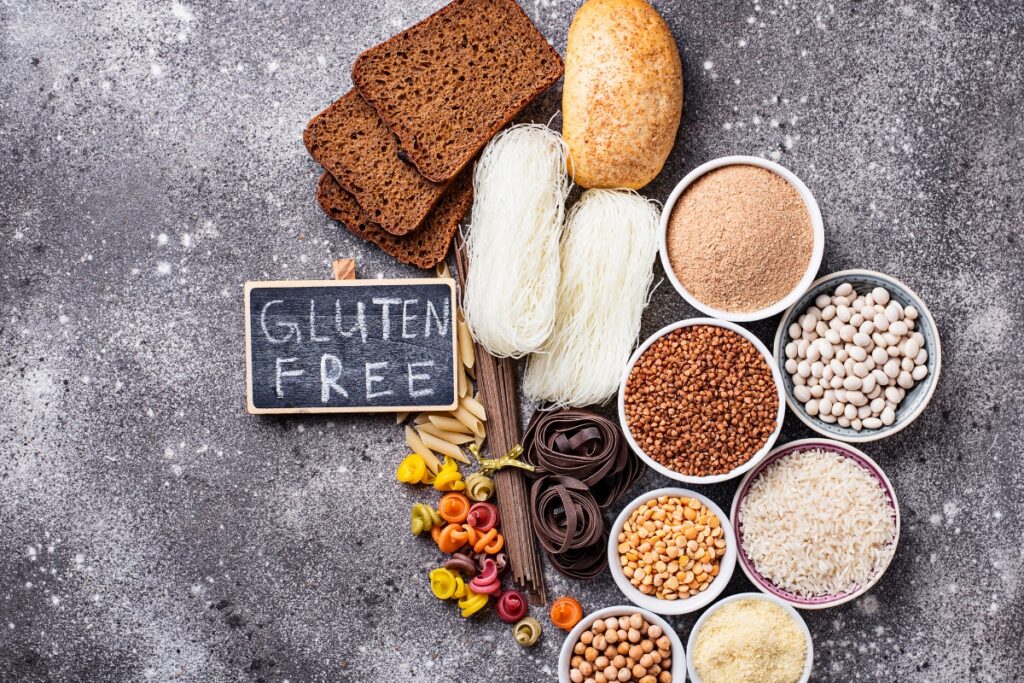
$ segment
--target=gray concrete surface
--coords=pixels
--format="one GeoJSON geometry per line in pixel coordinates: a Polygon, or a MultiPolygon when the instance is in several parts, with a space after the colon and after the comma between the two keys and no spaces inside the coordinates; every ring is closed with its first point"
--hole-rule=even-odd
{"type": "MultiPolygon", "coordinates": [[[[357,53],[442,6],[441,0],[249,2],[49,1],[0,2],[0,94],[0,679],[7,681],[531,681],[552,679],[561,637],[549,626],[538,648],[523,650],[493,615],[467,623],[429,594],[425,577],[437,554],[406,531],[414,494],[393,482],[392,471],[405,450],[390,417],[257,419],[244,412],[241,285],[247,279],[323,278],[333,257],[356,256],[363,276],[415,274],[350,236],[319,213],[312,197],[318,170],[301,145],[305,120],[350,87],[349,68],[357,53]]],[[[645,192],[662,200],[685,171],[719,154],[748,153],[776,158],[806,180],[825,213],[827,244],[822,272],[861,266],[893,274],[917,290],[940,322],[945,360],[939,391],[922,419],[898,436],[866,447],[894,480],[904,511],[903,535],[895,562],[877,589],[851,605],[805,615],[816,639],[815,681],[1007,681],[1024,677],[1022,552],[1022,247],[1023,22],[1012,2],[733,2],[657,0],[683,51],[687,107],[679,142],[665,171],[645,192]]],[[[524,0],[525,8],[560,51],[577,1],[524,0]]],[[[576,595],[589,610],[623,602],[609,577],[583,585],[550,573],[550,593],[576,595]]],[[[693,313],[664,282],[645,316],[644,333],[693,313]]],[[[522,117],[546,122],[559,107],[557,86],[522,117]]],[[[782,441],[809,433],[790,417],[782,441]]],[[[710,489],[719,504],[731,500],[730,485],[710,489]]],[[[633,492],[666,483],[649,472],[633,492]]],[[[685,639],[694,618],[671,620],[685,639]]],[[[752,326],[767,341],[775,320],[752,326]]],[[[749,588],[737,577],[729,591],[749,588]]]]}

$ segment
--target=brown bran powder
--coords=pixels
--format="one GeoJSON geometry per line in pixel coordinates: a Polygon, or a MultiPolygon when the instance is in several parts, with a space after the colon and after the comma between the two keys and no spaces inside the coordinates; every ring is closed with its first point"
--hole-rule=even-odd
{"type": "Polygon", "coordinates": [[[669,258],[673,272],[689,293],[704,304],[728,312],[752,312],[771,306],[784,298],[800,281],[812,256],[813,232],[809,212],[797,191],[785,179],[773,172],[753,165],[737,164],[715,169],[702,176],[689,186],[676,203],[669,220],[667,238],[669,258]]]}

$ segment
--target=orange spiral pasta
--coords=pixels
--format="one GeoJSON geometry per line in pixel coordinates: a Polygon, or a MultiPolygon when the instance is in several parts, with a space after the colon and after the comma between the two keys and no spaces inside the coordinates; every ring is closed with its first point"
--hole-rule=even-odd
{"type": "Polygon", "coordinates": [[[550,615],[552,623],[557,627],[570,632],[574,626],[582,619],[584,615],[582,607],[576,599],[568,596],[557,598],[551,605],[550,615]]]}
{"type": "Polygon", "coordinates": [[[465,521],[470,509],[470,501],[463,493],[446,493],[440,500],[438,511],[441,518],[450,523],[460,523],[465,521]]]}

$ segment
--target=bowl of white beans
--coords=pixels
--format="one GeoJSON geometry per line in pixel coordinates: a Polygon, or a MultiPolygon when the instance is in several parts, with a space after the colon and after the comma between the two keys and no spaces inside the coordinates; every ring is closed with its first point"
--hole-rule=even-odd
{"type": "Polygon", "coordinates": [[[935,391],[941,368],[941,345],[935,320],[923,302],[908,286],[885,274],[866,270],[845,270],[817,279],[802,297],[783,314],[774,341],[774,358],[782,374],[784,392],[789,409],[809,427],[825,437],[856,443],[876,440],[903,430],[923,412],[935,391]]]}

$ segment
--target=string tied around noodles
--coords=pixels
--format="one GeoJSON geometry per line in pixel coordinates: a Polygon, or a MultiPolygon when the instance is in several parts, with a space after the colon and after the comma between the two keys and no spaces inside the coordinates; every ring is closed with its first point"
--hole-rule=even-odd
{"type": "Polygon", "coordinates": [[[524,451],[522,446],[518,444],[513,447],[508,453],[498,458],[485,458],[481,457],[478,446],[475,444],[470,444],[468,448],[479,464],[482,472],[487,476],[491,476],[495,472],[506,467],[516,467],[531,472],[535,470],[534,466],[524,462],[519,459],[522,455],[524,451]]]}

